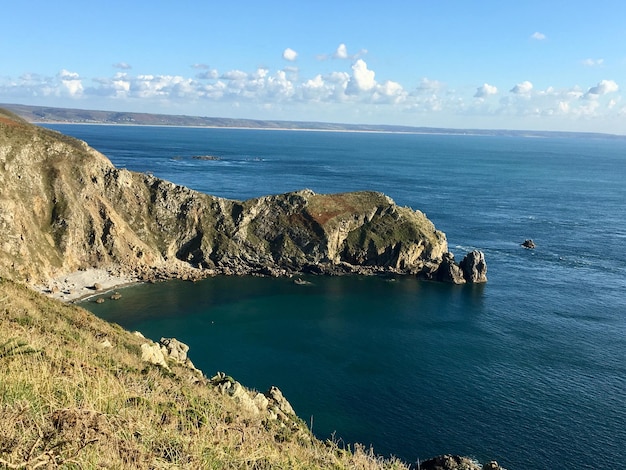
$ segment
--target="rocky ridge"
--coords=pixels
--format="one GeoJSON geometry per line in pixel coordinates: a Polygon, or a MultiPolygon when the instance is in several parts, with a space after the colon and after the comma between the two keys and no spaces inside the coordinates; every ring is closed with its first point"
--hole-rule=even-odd
{"type": "Polygon", "coordinates": [[[60,275],[90,268],[102,268],[148,280],[175,278],[194,279],[219,274],[289,275],[295,273],[335,274],[350,273],[368,274],[379,273],[411,274],[421,278],[459,283],[486,281],[486,266],[481,252],[472,254],[472,270],[463,270],[448,252],[445,234],[435,228],[423,213],[397,205],[387,196],[374,192],[362,192],[322,195],[306,190],[242,201],[229,200],[200,193],[153,176],[115,168],[107,158],[83,142],[28,123],[6,111],[0,111],[0,229],[4,235],[0,248],[0,274],[33,284],[47,281],[60,275]]]}

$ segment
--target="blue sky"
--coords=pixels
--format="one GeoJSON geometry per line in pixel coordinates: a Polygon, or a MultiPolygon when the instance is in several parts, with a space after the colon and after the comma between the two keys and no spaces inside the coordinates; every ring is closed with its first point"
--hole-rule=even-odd
{"type": "Polygon", "coordinates": [[[0,102],[80,108],[242,118],[368,123],[461,128],[493,128],[590,131],[626,134],[626,3],[622,0],[590,1],[419,1],[263,1],[127,1],[89,2],[75,0],[43,1],[37,0],[4,5],[0,42],[0,102]]]}

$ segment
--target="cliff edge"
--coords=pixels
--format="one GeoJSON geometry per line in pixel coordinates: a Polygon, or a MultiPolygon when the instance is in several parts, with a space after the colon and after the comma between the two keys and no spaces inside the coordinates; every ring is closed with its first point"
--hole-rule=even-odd
{"type": "Polygon", "coordinates": [[[0,275],[31,283],[43,283],[55,277],[86,268],[107,268],[144,279],[165,278],[199,278],[217,274],[251,274],[286,275],[299,272],[325,274],[390,272],[458,283],[486,281],[484,257],[479,259],[482,272],[467,275],[448,252],[446,237],[421,212],[398,206],[382,193],[367,192],[321,195],[308,190],[241,201],[224,199],[197,192],[150,175],[118,169],[103,155],[79,140],[30,124],[9,112],[0,109],[0,226],[3,236],[0,246],[0,275]]]}

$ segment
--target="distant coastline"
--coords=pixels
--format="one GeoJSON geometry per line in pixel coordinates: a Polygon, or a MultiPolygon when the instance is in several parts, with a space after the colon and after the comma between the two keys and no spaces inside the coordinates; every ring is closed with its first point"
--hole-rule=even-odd
{"type": "Polygon", "coordinates": [[[260,120],[143,113],[94,110],[13,104],[0,104],[0,106],[13,112],[31,123],[44,124],[68,124],[113,125],[168,127],[219,128],[240,129],[342,132],[453,135],[502,136],[545,138],[550,137],[617,139],[626,140],[626,135],[584,132],[546,131],[495,129],[463,129],[390,125],[353,124],[303,121],[260,120]]]}

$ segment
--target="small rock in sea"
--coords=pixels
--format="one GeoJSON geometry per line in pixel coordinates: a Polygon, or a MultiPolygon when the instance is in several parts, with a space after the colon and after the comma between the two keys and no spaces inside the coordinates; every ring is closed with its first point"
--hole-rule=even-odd
{"type": "Polygon", "coordinates": [[[105,299],[101,297],[100,297],[96,299],[95,302],[96,303],[100,304],[105,302],[105,299]]]}
{"type": "Polygon", "coordinates": [[[536,246],[533,240],[531,239],[527,239],[520,245],[523,247],[529,249],[534,249],[536,246]]]}
{"type": "Polygon", "coordinates": [[[110,299],[113,300],[117,300],[121,299],[122,295],[120,293],[116,292],[110,296],[110,299]]]}

